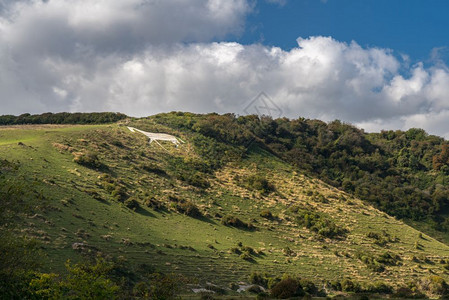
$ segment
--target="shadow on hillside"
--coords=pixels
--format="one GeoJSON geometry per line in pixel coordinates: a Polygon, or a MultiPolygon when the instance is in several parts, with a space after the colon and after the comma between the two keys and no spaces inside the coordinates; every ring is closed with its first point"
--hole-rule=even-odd
{"type": "Polygon", "coordinates": [[[195,219],[202,221],[206,223],[212,224],[213,225],[217,225],[217,223],[211,219],[205,216],[200,216],[202,217],[195,217],[195,219]]]}
{"type": "Polygon", "coordinates": [[[154,214],[147,210],[141,207],[140,207],[136,209],[135,212],[140,214],[144,216],[151,217],[155,218],[156,216],[154,214]]]}

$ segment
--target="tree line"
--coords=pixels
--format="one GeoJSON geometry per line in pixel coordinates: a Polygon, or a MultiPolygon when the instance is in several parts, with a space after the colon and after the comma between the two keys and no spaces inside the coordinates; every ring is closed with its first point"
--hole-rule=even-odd
{"type": "Polygon", "coordinates": [[[107,112],[79,113],[69,113],[67,112],[53,113],[47,112],[49,113],[37,114],[32,115],[28,113],[22,114],[18,116],[10,115],[0,115],[0,125],[12,125],[35,124],[100,124],[111,123],[116,122],[123,119],[128,117],[126,115],[121,113],[107,112]]]}

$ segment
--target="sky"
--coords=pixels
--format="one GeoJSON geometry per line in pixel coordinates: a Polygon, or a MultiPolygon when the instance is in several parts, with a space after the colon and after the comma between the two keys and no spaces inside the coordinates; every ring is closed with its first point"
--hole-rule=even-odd
{"type": "Polygon", "coordinates": [[[327,121],[338,119],[369,131],[418,127],[431,133],[449,138],[449,38],[447,34],[449,1],[437,0],[213,0],[0,0],[0,114],[13,114],[70,111],[115,111],[138,117],[171,111],[211,112],[245,114],[256,108],[254,100],[262,93],[277,110],[279,116],[315,118],[327,121]]]}

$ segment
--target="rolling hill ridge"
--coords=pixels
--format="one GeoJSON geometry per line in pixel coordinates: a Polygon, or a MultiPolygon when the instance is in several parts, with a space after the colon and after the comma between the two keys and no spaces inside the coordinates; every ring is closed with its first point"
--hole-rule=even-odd
{"type": "Polygon", "coordinates": [[[432,237],[435,230],[429,229],[430,236],[416,229],[445,223],[445,163],[441,148],[445,141],[418,131],[404,133],[403,149],[414,149],[401,156],[409,159],[396,168],[398,162],[371,158],[392,156],[401,137],[401,132],[387,132],[369,136],[346,124],[303,120],[292,121],[280,120],[262,120],[254,116],[244,117],[171,113],[138,119],[128,118],[112,124],[82,125],[14,125],[0,128],[1,192],[4,199],[20,199],[24,205],[14,220],[1,226],[15,222],[14,234],[36,238],[44,255],[39,271],[46,273],[64,274],[67,270],[64,264],[69,259],[73,262],[102,258],[120,264],[127,271],[121,288],[136,297],[136,286],[146,273],[179,274],[189,281],[180,288],[183,295],[202,289],[219,293],[254,295],[250,291],[251,283],[260,286],[259,294],[280,282],[283,275],[298,276],[318,287],[311,295],[368,292],[393,294],[399,291],[436,297],[445,294],[448,279],[449,247],[432,237]],[[178,147],[169,143],[158,146],[143,135],[129,131],[128,125],[145,131],[171,134],[187,142],[178,147]],[[370,188],[377,184],[383,186],[388,181],[395,189],[381,193],[370,188]],[[414,200],[401,199],[400,205],[394,201],[405,190],[414,200]],[[427,182],[411,190],[413,180],[423,179],[427,182]],[[407,218],[415,222],[415,229],[399,218],[407,218]],[[434,157],[441,157],[441,166],[433,165],[434,157]],[[371,195],[384,196],[377,203],[371,195]],[[371,184],[363,179],[366,174],[370,174],[371,184]],[[297,132],[307,132],[308,141],[297,132]],[[394,141],[383,146],[378,141],[394,141]],[[384,201],[394,191],[390,203],[384,201]],[[354,172],[360,177],[345,176],[354,172]],[[369,197],[358,199],[364,192],[369,197]],[[334,153],[344,153],[338,159],[334,153]],[[343,158],[349,164],[338,163],[343,158]],[[423,155],[417,155],[419,146],[423,155]]]}

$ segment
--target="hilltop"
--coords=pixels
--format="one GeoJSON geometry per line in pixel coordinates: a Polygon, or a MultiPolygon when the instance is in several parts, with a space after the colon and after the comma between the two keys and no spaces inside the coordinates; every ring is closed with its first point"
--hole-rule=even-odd
{"type": "MultiPolygon", "coordinates": [[[[90,125],[15,125],[0,128],[0,174],[2,199],[22,200],[23,206],[15,208],[19,217],[1,224],[5,228],[15,222],[14,233],[38,239],[43,256],[39,272],[62,274],[68,272],[65,263],[69,258],[72,263],[101,257],[118,265],[112,278],[122,278],[122,288],[135,295],[137,283],[148,279],[148,274],[177,274],[183,276],[182,293],[191,294],[193,289],[208,289],[220,293],[235,294],[237,289],[255,283],[263,288],[274,287],[284,274],[302,278],[302,290],[314,295],[359,292],[381,293],[406,292],[408,296],[422,293],[435,297],[446,293],[448,279],[449,246],[433,238],[432,224],[444,224],[447,203],[445,181],[444,140],[416,130],[369,134],[341,122],[326,123],[315,120],[262,119],[252,116],[238,118],[232,115],[169,113],[138,119],[121,117],[117,123],[90,125]],[[128,125],[145,131],[171,134],[187,142],[177,147],[169,143],[158,146],[142,134],[128,130],[128,125]],[[430,236],[416,229],[427,228],[430,236]],[[313,283],[317,291],[305,288],[313,283]],[[414,221],[415,229],[404,221],[414,221]]],[[[3,208],[3,216],[9,212],[3,208]]]]}

